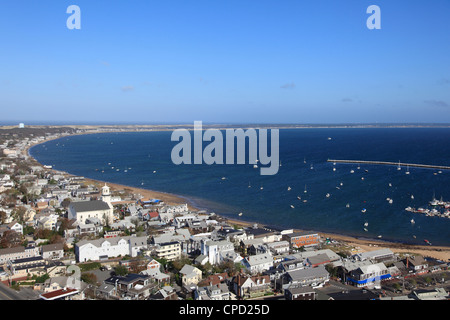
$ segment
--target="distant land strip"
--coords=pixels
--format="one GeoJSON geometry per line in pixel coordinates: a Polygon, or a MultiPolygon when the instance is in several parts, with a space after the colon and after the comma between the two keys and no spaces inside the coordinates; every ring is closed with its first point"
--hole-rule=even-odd
{"type": "Polygon", "coordinates": [[[327,162],[339,163],[354,164],[360,164],[381,165],[390,165],[407,167],[411,167],[428,168],[435,169],[450,170],[450,166],[431,165],[423,164],[405,163],[397,162],[377,161],[355,160],[346,160],[328,159],[327,162]]]}

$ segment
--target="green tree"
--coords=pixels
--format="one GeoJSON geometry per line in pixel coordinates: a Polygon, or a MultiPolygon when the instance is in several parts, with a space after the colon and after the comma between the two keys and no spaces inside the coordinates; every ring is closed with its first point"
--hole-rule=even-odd
{"type": "Polygon", "coordinates": [[[123,276],[127,275],[128,274],[128,270],[125,266],[121,265],[120,265],[115,268],[116,275],[123,276]]]}

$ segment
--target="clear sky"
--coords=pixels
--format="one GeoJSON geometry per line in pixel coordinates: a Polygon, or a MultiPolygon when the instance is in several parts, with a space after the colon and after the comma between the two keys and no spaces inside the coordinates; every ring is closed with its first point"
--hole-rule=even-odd
{"type": "Polygon", "coordinates": [[[0,5],[0,121],[89,123],[112,122],[145,123],[191,123],[195,120],[218,123],[232,122],[283,123],[450,122],[450,1],[446,0],[370,0],[332,0],[328,1],[280,0],[152,0],[141,1],[45,0],[38,1],[1,0],[0,5]],[[77,4],[81,10],[81,30],[69,30],[66,25],[68,5],[77,4]],[[381,30],[369,30],[366,25],[368,6],[375,4],[381,8],[381,30]]]}

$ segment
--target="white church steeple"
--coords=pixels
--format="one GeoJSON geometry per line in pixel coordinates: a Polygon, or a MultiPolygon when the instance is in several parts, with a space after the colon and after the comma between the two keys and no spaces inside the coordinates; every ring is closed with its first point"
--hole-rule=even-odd
{"type": "Polygon", "coordinates": [[[107,203],[111,203],[111,201],[110,188],[105,184],[102,188],[102,193],[101,200],[107,203]]]}

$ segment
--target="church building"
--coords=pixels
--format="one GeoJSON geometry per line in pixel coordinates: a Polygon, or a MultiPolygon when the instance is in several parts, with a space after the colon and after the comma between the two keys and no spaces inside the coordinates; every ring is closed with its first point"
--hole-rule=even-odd
{"type": "Polygon", "coordinates": [[[103,225],[110,224],[113,222],[113,207],[111,201],[110,189],[106,184],[102,188],[102,195],[100,200],[82,201],[71,202],[68,208],[68,219],[70,220],[75,219],[77,222],[86,223],[86,219],[92,218],[96,218],[102,221],[103,225]]]}

